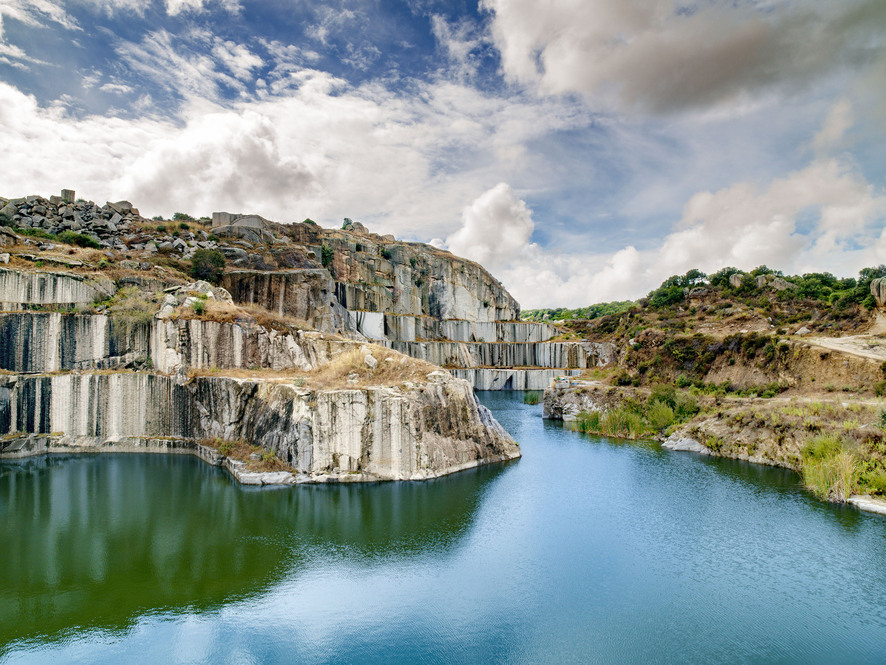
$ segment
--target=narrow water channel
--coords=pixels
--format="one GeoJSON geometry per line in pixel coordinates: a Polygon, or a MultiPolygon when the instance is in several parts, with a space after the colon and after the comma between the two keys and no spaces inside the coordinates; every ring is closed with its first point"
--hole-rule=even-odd
{"type": "Polygon", "coordinates": [[[480,663],[883,663],[886,659],[886,518],[818,502],[803,491],[792,472],[574,434],[540,418],[540,406],[524,406],[521,393],[480,393],[481,399],[522,445],[523,459],[429,482],[255,490],[236,485],[224,473],[191,457],[136,455],[57,457],[0,463],[0,663],[480,663]]]}

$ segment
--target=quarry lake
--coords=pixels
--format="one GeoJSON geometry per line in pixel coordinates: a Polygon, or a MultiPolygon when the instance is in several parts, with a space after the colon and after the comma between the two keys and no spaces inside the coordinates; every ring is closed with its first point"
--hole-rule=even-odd
{"type": "Polygon", "coordinates": [[[191,457],[166,455],[59,456],[0,463],[0,663],[394,663],[882,663],[886,657],[886,518],[819,502],[800,489],[798,476],[784,470],[578,435],[540,418],[541,407],[524,405],[521,393],[480,393],[480,398],[522,445],[523,459],[425,482],[255,490],[239,486],[222,471],[191,457]]]}

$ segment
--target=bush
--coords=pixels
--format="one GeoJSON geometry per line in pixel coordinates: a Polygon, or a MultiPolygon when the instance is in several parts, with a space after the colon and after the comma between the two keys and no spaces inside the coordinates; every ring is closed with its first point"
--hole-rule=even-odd
{"type": "Polygon", "coordinates": [[[321,248],[321,263],[324,268],[328,268],[332,264],[334,257],[334,250],[329,246],[324,244],[321,248]]]}
{"type": "Polygon", "coordinates": [[[224,255],[220,252],[216,250],[206,249],[197,249],[191,260],[191,268],[190,275],[196,279],[203,280],[214,284],[218,283],[224,271],[226,261],[224,255]]]}
{"type": "Polygon", "coordinates": [[[659,401],[654,401],[649,404],[646,414],[650,427],[656,431],[661,431],[671,426],[675,421],[675,415],[673,409],[666,403],[659,401]]]}
{"type": "Polygon", "coordinates": [[[582,432],[589,433],[595,433],[599,431],[602,414],[598,411],[582,411],[577,414],[575,424],[576,429],[582,432]]]}
{"type": "Polygon", "coordinates": [[[172,220],[176,222],[194,222],[196,221],[193,217],[188,214],[180,212],[175,212],[173,215],[172,220]]]}
{"type": "Polygon", "coordinates": [[[804,483],[817,497],[837,501],[845,501],[858,488],[859,476],[859,466],[855,456],[845,450],[841,439],[833,435],[821,435],[812,439],[803,449],[802,470],[804,483]]]}
{"type": "Polygon", "coordinates": [[[539,404],[540,400],[540,395],[538,391],[528,391],[524,396],[524,403],[528,405],[535,405],[539,404]]]}
{"type": "Polygon", "coordinates": [[[80,247],[98,249],[102,246],[89,236],[68,230],[67,230],[60,233],[56,236],[57,240],[63,243],[75,245],[80,247]]]}

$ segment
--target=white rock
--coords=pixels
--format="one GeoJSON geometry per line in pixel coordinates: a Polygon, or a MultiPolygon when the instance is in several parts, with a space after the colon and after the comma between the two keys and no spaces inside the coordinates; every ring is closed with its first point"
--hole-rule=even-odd
{"type": "Polygon", "coordinates": [[[364,362],[371,370],[375,370],[378,365],[378,360],[371,355],[372,354],[367,354],[364,358],[364,362]]]}

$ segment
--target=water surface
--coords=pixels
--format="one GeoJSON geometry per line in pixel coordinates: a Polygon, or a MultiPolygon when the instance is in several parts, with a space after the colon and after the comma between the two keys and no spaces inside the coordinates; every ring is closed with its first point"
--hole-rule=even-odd
{"type": "Polygon", "coordinates": [[[882,663],[886,658],[886,519],[814,500],[799,487],[797,476],[789,471],[579,435],[540,419],[540,406],[524,406],[521,393],[481,393],[481,398],[522,445],[523,459],[427,482],[259,490],[240,487],[219,470],[190,457],[166,455],[61,456],[0,464],[0,663],[120,662],[275,663],[423,662],[432,663],[882,663]]]}

